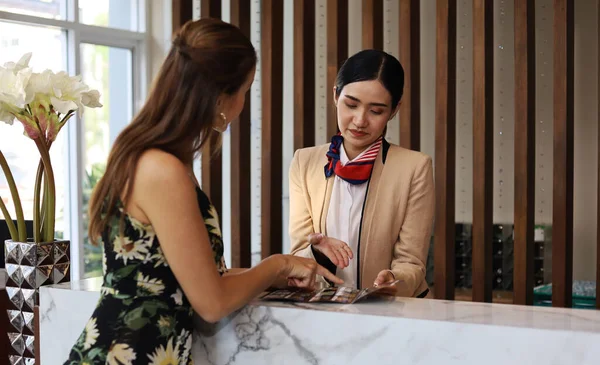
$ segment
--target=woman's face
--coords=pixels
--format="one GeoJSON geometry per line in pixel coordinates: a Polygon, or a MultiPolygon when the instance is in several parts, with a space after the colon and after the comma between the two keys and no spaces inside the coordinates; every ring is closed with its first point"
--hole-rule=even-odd
{"type": "Polygon", "coordinates": [[[334,87],[334,99],[337,109],[337,116],[338,126],[344,139],[344,148],[349,155],[355,155],[348,157],[353,158],[368,147],[382,135],[386,126],[388,121],[393,118],[399,107],[393,109],[391,105],[391,95],[379,80],[375,80],[355,82],[345,85],[338,98],[334,87]]]}
{"type": "Polygon", "coordinates": [[[217,118],[216,125],[220,126],[224,123],[220,114],[223,113],[226,117],[226,126],[222,126],[224,131],[230,123],[238,118],[244,107],[247,92],[248,92],[253,82],[255,75],[255,67],[249,74],[244,84],[240,87],[238,91],[231,95],[225,95],[222,99],[221,106],[217,106],[217,118]]]}

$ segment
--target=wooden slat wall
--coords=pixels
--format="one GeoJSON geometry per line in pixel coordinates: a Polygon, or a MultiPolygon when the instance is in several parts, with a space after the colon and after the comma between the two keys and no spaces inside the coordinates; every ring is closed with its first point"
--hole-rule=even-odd
{"type": "Polygon", "coordinates": [[[294,150],[315,145],[315,29],[315,0],[294,0],[294,53],[293,57],[294,67],[294,150]]]}
{"type": "Polygon", "coordinates": [[[326,10],[327,16],[327,55],[326,59],[327,67],[326,97],[327,121],[327,140],[338,132],[335,106],[332,97],[337,73],[339,68],[348,56],[348,0],[327,0],[327,6],[326,10]]]}
{"type": "Polygon", "coordinates": [[[535,188],[535,65],[535,0],[515,0],[514,14],[515,18],[515,112],[514,141],[515,145],[514,166],[514,192],[514,266],[513,279],[514,303],[522,305],[533,305],[534,271],[534,236],[535,188]]]}
{"type": "Polygon", "coordinates": [[[193,15],[193,0],[172,0],[172,29],[174,33],[177,30],[186,22],[192,19],[193,15]]]}
{"type": "Polygon", "coordinates": [[[399,9],[399,59],[405,71],[405,84],[401,107],[399,112],[400,130],[400,146],[409,149],[416,150],[420,150],[420,104],[421,100],[420,75],[420,5],[419,0],[400,0],[399,9]]]}
{"type": "Polygon", "coordinates": [[[383,50],[383,0],[362,0],[362,49],[372,49],[383,50]]]}
{"type": "Polygon", "coordinates": [[[200,13],[201,17],[212,17],[221,18],[222,9],[222,0],[201,0],[201,4],[200,13]]]}
{"type": "MultiPolygon", "coordinates": [[[[213,131],[211,137],[211,143],[206,144],[202,152],[202,162],[201,166],[202,172],[201,180],[202,189],[210,198],[212,203],[219,215],[222,213],[222,156],[219,147],[213,147],[221,136],[219,132],[213,131]]],[[[201,0],[201,9],[200,18],[221,18],[221,2],[218,0],[201,0]]]]}
{"type": "Polygon", "coordinates": [[[491,302],[493,278],[492,265],[493,193],[493,146],[494,141],[493,130],[493,0],[473,0],[473,7],[473,213],[472,276],[473,301],[491,302]]]}
{"type": "Polygon", "coordinates": [[[262,0],[261,19],[262,28],[261,33],[262,107],[262,130],[261,187],[262,195],[261,230],[262,254],[263,258],[282,251],[282,146],[283,88],[283,0],[262,0]]]}
{"type": "Polygon", "coordinates": [[[572,303],[573,253],[573,216],[574,128],[574,87],[574,5],[572,0],[554,0],[554,127],[553,216],[552,267],[552,302],[555,307],[570,307],[572,303]]]}
{"type": "MultiPolygon", "coordinates": [[[[251,217],[251,128],[250,102],[251,98],[247,94],[245,106],[237,122],[232,123],[230,127],[231,139],[231,267],[251,267],[251,221],[249,217],[251,217]]],[[[231,0],[230,4],[231,16],[231,23],[239,27],[246,36],[250,38],[251,23],[250,19],[251,9],[250,0],[231,0]]]]}
{"type": "Polygon", "coordinates": [[[434,287],[435,297],[441,299],[454,299],[455,257],[455,177],[456,155],[456,21],[457,4],[456,0],[437,0],[436,19],[436,100],[435,123],[435,169],[436,203],[434,250],[434,287]]]}
{"type": "MultiPolygon", "coordinates": [[[[456,0],[436,0],[436,70],[435,167],[436,201],[434,263],[435,298],[454,299],[455,261],[454,246],[455,234],[456,100],[456,0]]],[[[553,213],[553,306],[571,306],[573,267],[573,164],[574,2],[567,0],[554,0],[554,172],[553,213]]],[[[533,253],[535,174],[535,0],[515,0],[515,206],[514,303],[531,305],[533,301],[533,253]]],[[[491,301],[492,292],[491,251],[492,234],[493,168],[492,148],[493,140],[493,0],[473,0],[474,70],[473,118],[474,122],[473,299],[477,301],[491,301]]],[[[262,115],[262,257],[281,251],[282,225],[281,209],[283,78],[283,1],[263,0],[261,9],[262,115]]],[[[314,145],[315,0],[295,0],[294,7],[294,96],[296,105],[303,105],[294,111],[294,149],[314,145]]],[[[400,142],[403,147],[418,150],[420,146],[420,3],[416,0],[399,0],[399,57],[405,69],[405,93],[400,113],[400,142]]],[[[240,118],[232,127],[232,216],[239,218],[232,220],[232,266],[250,266],[250,221],[241,217],[250,217],[250,117],[248,104],[240,118]]],[[[348,0],[327,0],[327,97],[329,101],[339,67],[348,55],[348,0]]],[[[362,0],[363,48],[383,48],[383,0],[362,0]]],[[[203,164],[203,186],[220,211],[221,204],[221,162],[219,158],[203,164]]],[[[232,22],[250,35],[250,1],[231,0],[232,22]]],[[[192,0],[173,0],[173,31],[192,17],[192,0]]],[[[202,0],[202,15],[221,17],[220,0],[202,0]]],[[[327,137],[337,133],[335,106],[327,100],[327,137]]],[[[600,178],[598,179],[599,211],[598,223],[600,227],[600,178]]],[[[598,227],[598,261],[600,265],[600,231],[598,227]]],[[[600,284],[596,306],[600,309],[600,284]]],[[[600,267],[596,275],[600,283],[600,267]]]]}

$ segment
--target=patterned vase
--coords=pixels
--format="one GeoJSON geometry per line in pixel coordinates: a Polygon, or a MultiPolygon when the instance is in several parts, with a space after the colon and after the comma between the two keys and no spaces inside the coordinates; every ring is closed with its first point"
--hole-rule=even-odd
{"type": "Polygon", "coordinates": [[[12,349],[9,358],[12,365],[22,364],[27,365],[35,363],[34,332],[34,308],[39,302],[38,296],[40,286],[51,285],[69,281],[70,277],[70,242],[65,240],[58,240],[54,242],[37,244],[30,242],[25,243],[5,240],[5,266],[8,277],[6,285],[6,289],[10,302],[7,312],[11,326],[8,330],[8,335],[12,349]]]}

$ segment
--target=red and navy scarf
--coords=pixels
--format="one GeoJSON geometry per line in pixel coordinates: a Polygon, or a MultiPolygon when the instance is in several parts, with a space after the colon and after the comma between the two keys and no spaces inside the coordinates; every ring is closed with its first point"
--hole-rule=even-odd
{"type": "Polygon", "coordinates": [[[339,134],[332,137],[329,150],[326,154],[329,162],[325,165],[324,169],[326,178],[330,177],[334,174],[351,184],[358,185],[366,182],[369,180],[374,163],[381,148],[383,137],[381,137],[372,144],[359,158],[344,165],[340,163],[340,149],[343,142],[343,137],[339,134]]]}

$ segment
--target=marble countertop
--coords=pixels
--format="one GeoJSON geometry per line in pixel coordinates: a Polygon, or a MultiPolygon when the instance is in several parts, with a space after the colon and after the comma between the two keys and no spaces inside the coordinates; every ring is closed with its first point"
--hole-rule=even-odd
{"type": "MultiPolygon", "coordinates": [[[[318,304],[281,302],[252,301],[251,306],[260,306],[278,308],[289,308],[318,311],[413,319],[419,320],[499,326],[527,328],[534,329],[600,333],[600,311],[592,310],[513,305],[410,298],[379,298],[349,305],[322,303],[318,304]]],[[[76,282],[55,285],[50,288],[80,291],[99,291],[102,284],[102,278],[92,278],[76,282]]]]}

